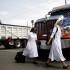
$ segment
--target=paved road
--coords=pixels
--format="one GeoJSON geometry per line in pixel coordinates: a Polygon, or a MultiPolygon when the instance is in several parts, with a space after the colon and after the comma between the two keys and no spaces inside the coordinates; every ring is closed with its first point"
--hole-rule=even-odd
{"type": "MultiPolygon", "coordinates": [[[[50,67],[46,67],[45,63],[40,61],[39,60],[39,64],[35,65],[30,62],[22,63],[17,63],[14,61],[14,57],[15,57],[17,51],[21,50],[23,49],[9,49],[7,50],[0,50],[0,70],[59,70],[57,69],[62,70],[63,70],[62,67],[62,65],[61,64],[56,62],[52,63],[52,66],[50,67]]],[[[68,64],[70,64],[70,61],[67,61],[68,64]]],[[[69,68],[65,70],[70,70],[70,68],[69,68]]]]}

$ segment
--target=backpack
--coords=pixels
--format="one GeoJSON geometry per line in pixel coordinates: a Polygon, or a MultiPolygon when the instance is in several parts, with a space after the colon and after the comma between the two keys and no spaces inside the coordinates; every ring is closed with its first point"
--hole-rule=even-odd
{"type": "Polygon", "coordinates": [[[15,57],[16,58],[14,58],[17,63],[25,63],[25,57],[26,56],[22,55],[23,51],[21,51],[17,52],[17,53],[15,57]]]}

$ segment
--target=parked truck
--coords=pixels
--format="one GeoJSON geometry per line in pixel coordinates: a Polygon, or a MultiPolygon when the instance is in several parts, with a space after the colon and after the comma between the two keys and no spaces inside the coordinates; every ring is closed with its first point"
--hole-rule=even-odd
{"type": "MultiPolygon", "coordinates": [[[[48,20],[45,16],[45,18],[38,19],[35,23],[35,28],[37,28],[37,35],[38,39],[41,43],[41,48],[45,48],[44,49],[48,47],[46,47],[47,41],[48,41],[53,29],[54,25],[56,21],[59,17],[61,15],[57,15],[53,16],[50,16],[48,20]]],[[[61,26],[63,29],[64,30],[64,34],[61,40],[62,40],[62,48],[66,48],[70,47],[70,18],[66,17],[64,17],[62,24],[62,26],[61,26]]]]}
{"type": "MultiPolygon", "coordinates": [[[[49,47],[48,49],[47,43],[49,39],[53,29],[54,25],[58,19],[60,15],[56,15],[54,16],[50,16],[47,20],[46,16],[45,18],[38,19],[35,23],[35,26],[33,27],[37,28],[37,32],[38,44],[38,49],[39,59],[43,61],[44,60],[45,62],[48,58],[49,53],[50,49],[49,47]]],[[[70,60],[70,18],[68,17],[64,17],[63,22],[62,20],[62,25],[61,25],[63,29],[62,33],[64,33],[64,34],[61,39],[62,52],[63,52],[64,57],[68,60],[70,60]]],[[[51,46],[50,45],[50,47],[51,47],[51,46]]]]}
{"type": "Polygon", "coordinates": [[[4,45],[5,48],[11,48],[24,47],[27,40],[28,34],[29,30],[30,32],[31,27],[27,26],[22,26],[16,25],[4,24],[0,24],[0,45],[4,45]]]}

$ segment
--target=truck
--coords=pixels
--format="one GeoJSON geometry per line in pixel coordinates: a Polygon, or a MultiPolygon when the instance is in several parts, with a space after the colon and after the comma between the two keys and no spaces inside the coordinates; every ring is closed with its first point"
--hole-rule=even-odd
{"type": "MultiPolygon", "coordinates": [[[[56,21],[59,17],[61,15],[57,15],[53,16],[50,16],[48,20],[45,16],[45,18],[38,19],[35,23],[35,26],[33,27],[37,28],[37,35],[38,39],[41,43],[42,47],[41,48],[46,48],[46,44],[49,39],[53,29],[54,25],[56,21]],[[44,44],[44,47],[43,46],[44,44]]],[[[70,24],[70,18],[66,17],[64,17],[62,24],[61,28],[62,27],[64,31],[64,34],[62,38],[61,37],[62,41],[62,48],[70,47],[70,26],[69,28],[70,24]]]]}
{"type": "MultiPolygon", "coordinates": [[[[38,19],[35,23],[35,26],[34,26],[37,30],[37,36],[38,40],[37,45],[38,43],[38,48],[39,60],[46,61],[48,58],[49,53],[50,49],[49,47],[48,49],[47,43],[49,39],[53,29],[55,23],[58,19],[60,15],[53,15],[55,16],[51,16],[47,19],[46,17],[38,19]]],[[[64,34],[61,39],[61,44],[62,50],[64,57],[68,60],[70,60],[70,27],[69,29],[70,23],[70,18],[68,17],[64,17],[63,22],[62,20],[62,25],[61,26],[63,29],[62,34],[64,31],[64,34]]]]}
{"type": "Polygon", "coordinates": [[[4,45],[5,48],[14,48],[21,47],[25,46],[26,41],[28,37],[28,32],[30,31],[31,27],[27,26],[14,25],[8,24],[0,24],[0,45],[4,45]]]}

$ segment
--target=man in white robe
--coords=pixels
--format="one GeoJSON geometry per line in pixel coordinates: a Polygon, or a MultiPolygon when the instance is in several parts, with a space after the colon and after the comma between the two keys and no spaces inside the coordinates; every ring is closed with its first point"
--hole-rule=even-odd
{"type": "Polygon", "coordinates": [[[36,29],[32,28],[28,35],[28,40],[27,45],[23,52],[23,55],[29,57],[29,58],[33,58],[33,59],[37,57],[38,57],[37,45],[36,44],[37,36],[35,32],[35,30],[36,29]]]}
{"type": "Polygon", "coordinates": [[[54,37],[53,42],[52,40],[52,45],[51,46],[49,55],[48,60],[46,64],[47,65],[48,65],[52,62],[51,61],[57,60],[55,61],[59,61],[63,64],[63,68],[68,68],[70,66],[68,65],[64,62],[66,60],[63,55],[62,53],[61,42],[61,29],[59,25],[57,25],[61,22],[59,22],[55,24],[53,30],[53,31],[48,42],[48,46],[49,44],[53,37],[54,37]],[[54,36],[55,34],[55,38],[54,36]]]}

